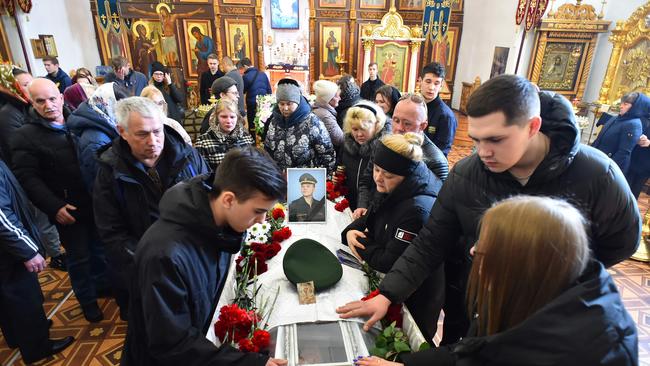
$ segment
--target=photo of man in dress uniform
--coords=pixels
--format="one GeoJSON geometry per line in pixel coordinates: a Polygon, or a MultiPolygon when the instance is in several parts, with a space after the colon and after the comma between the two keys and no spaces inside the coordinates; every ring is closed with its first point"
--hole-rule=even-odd
{"type": "Polygon", "coordinates": [[[289,222],[325,222],[325,198],[324,196],[319,200],[314,197],[314,193],[316,190],[317,180],[311,173],[304,173],[299,177],[298,181],[300,185],[300,192],[302,196],[292,201],[289,205],[289,222]]]}

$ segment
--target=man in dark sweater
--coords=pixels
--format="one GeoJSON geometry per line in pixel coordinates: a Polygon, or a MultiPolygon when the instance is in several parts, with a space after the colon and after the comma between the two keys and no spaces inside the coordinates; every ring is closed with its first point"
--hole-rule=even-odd
{"type": "Polygon", "coordinates": [[[374,101],[377,89],[385,84],[378,76],[378,66],[376,62],[371,62],[368,67],[369,75],[369,79],[361,85],[361,97],[367,100],[374,101]]]}
{"type": "Polygon", "coordinates": [[[457,121],[453,112],[440,98],[439,93],[444,83],[445,73],[444,66],[436,62],[426,65],[422,70],[420,76],[420,83],[421,93],[427,103],[428,117],[428,126],[425,133],[438,148],[447,156],[451,148],[453,142],[457,126],[457,121]]]}
{"type": "Polygon", "coordinates": [[[53,56],[47,56],[43,58],[43,63],[48,75],[44,77],[55,83],[60,92],[63,93],[66,88],[72,84],[71,79],[67,73],[62,70],[59,66],[59,62],[57,58],[53,56]]]}
{"type": "MultiPolygon", "coordinates": [[[[223,71],[220,70],[219,65],[218,56],[214,54],[210,54],[207,58],[207,64],[209,69],[201,74],[200,79],[199,85],[200,91],[200,100],[201,104],[209,104],[209,100],[211,95],[211,87],[214,81],[219,78],[225,75],[223,71]]],[[[217,100],[220,97],[216,96],[217,100]]]]}

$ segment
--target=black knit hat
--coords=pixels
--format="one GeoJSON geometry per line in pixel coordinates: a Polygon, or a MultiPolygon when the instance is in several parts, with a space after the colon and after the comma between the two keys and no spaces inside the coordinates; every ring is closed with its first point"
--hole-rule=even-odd
{"type": "Polygon", "coordinates": [[[216,98],[220,98],[220,93],[224,93],[232,86],[237,84],[237,82],[233,79],[227,76],[222,76],[214,81],[212,84],[211,89],[212,94],[215,95],[216,98]]]}
{"type": "Polygon", "coordinates": [[[151,71],[152,75],[154,72],[161,72],[166,73],[168,72],[166,67],[161,63],[157,61],[156,61],[151,64],[151,71]]]}

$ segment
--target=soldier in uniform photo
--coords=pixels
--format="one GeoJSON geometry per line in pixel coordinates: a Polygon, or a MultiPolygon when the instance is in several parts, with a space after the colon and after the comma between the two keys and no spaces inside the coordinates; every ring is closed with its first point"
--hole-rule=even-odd
{"type": "Polygon", "coordinates": [[[310,173],[304,173],[299,178],[302,197],[299,198],[291,202],[289,206],[289,222],[314,222],[325,221],[325,197],[319,200],[313,197],[316,188],[317,180],[310,173]]]}

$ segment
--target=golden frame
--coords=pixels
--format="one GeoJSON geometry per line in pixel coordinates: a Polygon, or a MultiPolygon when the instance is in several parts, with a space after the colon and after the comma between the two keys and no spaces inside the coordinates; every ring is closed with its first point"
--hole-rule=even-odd
{"type": "Polygon", "coordinates": [[[598,34],[607,32],[610,22],[602,20],[597,16],[594,7],[588,4],[571,4],[567,3],[559,7],[556,12],[550,12],[547,18],[543,19],[540,29],[536,34],[535,45],[528,72],[528,78],[542,89],[554,91],[565,96],[570,100],[579,99],[583,97],[593,58],[598,34]]]}
{"type": "Polygon", "coordinates": [[[349,0],[318,0],[318,6],[321,8],[347,8],[347,1],[349,0]]]}
{"type": "Polygon", "coordinates": [[[194,61],[196,60],[198,65],[198,59],[193,51],[196,41],[190,31],[192,27],[196,26],[200,28],[203,34],[211,38],[213,42],[213,54],[216,49],[216,44],[215,44],[212,32],[212,24],[210,20],[196,19],[183,19],[182,21],[185,46],[186,68],[187,72],[185,73],[191,78],[200,76],[197,71],[197,66],[195,66],[194,61]]]}
{"type": "Polygon", "coordinates": [[[422,11],[424,10],[425,0],[399,0],[398,5],[398,9],[401,10],[415,10],[422,11]]]}
{"type": "Polygon", "coordinates": [[[650,15],[650,1],[634,11],[628,20],[621,22],[617,22],[616,27],[609,38],[613,45],[612,51],[597,103],[611,105],[623,95],[628,92],[637,91],[650,95],[650,67],[647,62],[648,58],[647,53],[650,48],[650,25],[647,19],[650,15]]]}
{"type": "MultiPolygon", "coordinates": [[[[407,90],[408,78],[407,80],[409,62],[410,56],[410,50],[408,44],[400,43],[392,41],[381,43],[375,43],[374,54],[374,60],[378,63],[379,73],[382,76],[384,76],[384,68],[385,64],[388,60],[383,56],[379,56],[380,52],[385,48],[390,47],[395,47],[399,49],[403,52],[403,59],[400,63],[401,69],[401,81],[400,85],[389,84],[395,87],[399,90],[407,90]]],[[[399,69],[395,70],[400,73],[399,69]]],[[[385,76],[382,80],[387,79],[385,76]]]]}
{"type": "Polygon", "coordinates": [[[319,56],[318,59],[319,62],[318,67],[319,72],[316,74],[322,76],[319,78],[328,79],[336,79],[341,76],[338,63],[336,66],[336,74],[326,73],[326,69],[325,65],[328,61],[328,57],[327,44],[329,36],[329,32],[332,31],[336,33],[335,37],[338,43],[337,57],[348,61],[347,59],[350,55],[346,55],[348,34],[347,33],[347,24],[344,22],[319,22],[319,34],[317,51],[319,56]]]}
{"type": "Polygon", "coordinates": [[[236,62],[240,60],[240,58],[236,56],[235,44],[234,37],[237,31],[237,28],[246,28],[242,32],[245,37],[246,44],[244,50],[244,57],[248,57],[254,65],[255,63],[252,53],[253,47],[254,33],[252,19],[244,20],[246,19],[225,19],[224,22],[225,27],[226,49],[226,54],[232,58],[236,62]]]}
{"type": "Polygon", "coordinates": [[[44,44],[42,40],[43,39],[30,39],[30,42],[32,49],[33,54],[35,58],[39,59],[44,57],[47,55],[46,52],[44,44]]]}
{"type": "MultiPolygon", "coordinates": [[[[113,56],[110,50],[110,47],[108,43],[108,32],[104,31],[100,25],[98,17],[95,17],[95,23],[97,27],[98,39],[100,46],[100,52],[103,65],[109,65],[111,60],[113,56]]],[[[125,56],[128,60],[132,60],[131,58],[130,45],[128,41],[126,28],[122,28],[121,32],[117,35],[123,43],[125,50],[125,56]]]]}
{"type": "Polygon", "coordinates": [[[359,8],[362,9],[385,9],[386,7],[386,0],[359,0],[359,8]],[[380,5],[376,5],[370,4],[368,3],[373,1],[381,2],[382,3],[380,5]]]}

